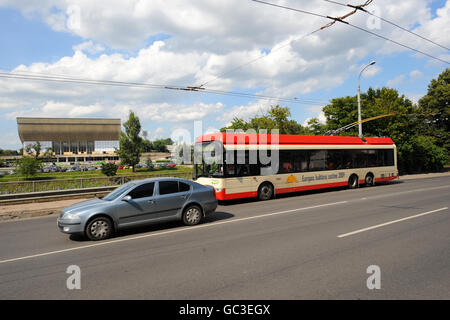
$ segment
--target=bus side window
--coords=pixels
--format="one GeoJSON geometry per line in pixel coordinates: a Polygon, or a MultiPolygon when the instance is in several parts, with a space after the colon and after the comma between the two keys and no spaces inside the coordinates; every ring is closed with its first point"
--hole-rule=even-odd
{"type": "Polygon", "coordinates": [[[279,171],[281,173],[288,173],[293,172],[293,165],[292,161],[293,155],[293,151],[287,150],[283,150],[281,151],[280,152],[280,163],[281,165],[279,171]]]}
{"type": "Polygon", "coordinates": [[[308,170],[308,161],[307,157],[308,155],[306,150],[296,150],[291,152],[293,152],[293,172],[304,172],[308,170]]]}
{"type": "Polygon", "coordinates": [[[368,156],[368,167],[373,167],[377,166],[377,150],[367,150],[368,156]]]}
{"type": "Polygon", "coordinates": [[[346,169],[350,169],[354,167],[353,164],[353,151],[351,150],[344,150],[343,161],[343,168],[346,169]]]}

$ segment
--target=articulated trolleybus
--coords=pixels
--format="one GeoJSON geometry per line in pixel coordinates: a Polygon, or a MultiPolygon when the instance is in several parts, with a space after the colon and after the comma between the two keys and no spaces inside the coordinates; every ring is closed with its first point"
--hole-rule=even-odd
{"type": "Polygon", "coordinates": [[[251,197],[257,197],[261,200],[267,200],[278,194],[316,189],[347,186],[351,188],[356,188],[361,185],[372,186],[377,182],[392,180],[398,177],[396,147],[391,138],[376,137],[320,136],[259,134],[233,133],[214,133],[200,136],[196,141],[194,155],[195,181],[201,184],[214,186],[217,200],[226,200],[251,197]]]}

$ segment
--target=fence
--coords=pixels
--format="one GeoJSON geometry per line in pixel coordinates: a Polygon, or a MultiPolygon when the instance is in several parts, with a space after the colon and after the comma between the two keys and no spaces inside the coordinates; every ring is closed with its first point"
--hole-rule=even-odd
{"type": "Polygon", "coordinates": [[[78,189],[120,185],[133,180],[156,177],[176,177],[188,179],[192,179],[192,172],[175,172],[173,173],[138,175],[103,177],[76,178],[68,179],[43,180],[27,181],[0,182],[0,194],[9,194],[26,193],[46,191],[53,191],[71,189],[78,189]]]}

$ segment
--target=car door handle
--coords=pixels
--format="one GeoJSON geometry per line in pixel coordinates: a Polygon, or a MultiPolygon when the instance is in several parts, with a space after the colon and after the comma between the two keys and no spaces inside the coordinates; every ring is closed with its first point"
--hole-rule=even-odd
{"type": "Polygon", "coordinates": [[[148,200],[148,203],[153,204],[156,202],[153,200],[148,200]]]}
{"type": "Polygon", "coordinates": [[[187,195],[179,196],[183,199],[186,199],[187,197],[187,195]]]}

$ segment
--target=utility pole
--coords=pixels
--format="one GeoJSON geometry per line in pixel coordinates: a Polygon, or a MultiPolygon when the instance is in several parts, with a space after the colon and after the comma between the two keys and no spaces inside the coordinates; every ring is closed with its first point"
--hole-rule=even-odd
{"type": "Polygon", "coordinates": [[[362,138],[362,131],[361,114],[360,95],[360,78],[363,71],[370,66],[375,64],[375,61],[373,61],[371,62],[363,68],[359,74],[358,81],[357,95],[358,107],[358,119],[359,127],[358,125],[359,131],[359,137],[362,138]]]}

